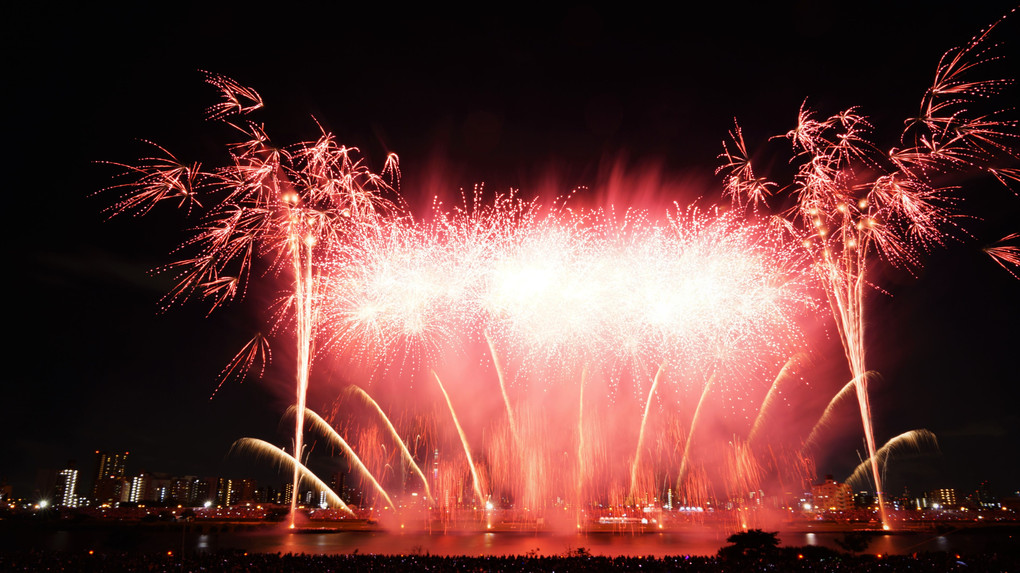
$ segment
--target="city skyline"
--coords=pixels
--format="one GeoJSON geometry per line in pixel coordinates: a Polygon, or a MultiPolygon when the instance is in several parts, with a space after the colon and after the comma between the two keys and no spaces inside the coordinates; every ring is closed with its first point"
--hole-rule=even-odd
{"type": "MultiPolygon", "coordinates": [[[[78,470],[75,460],[69,460],[62,470],[38,470],[36,490],[27,496],[3,491],[3,502],[19,509],[34,508],[38,510],[54,507],[70,510],[91,508],[178,507],[226,507],[238,505],[264,504],[289,505],[293,484],[282,480],[285,476],[270,484],[246,477],[181,475],[132,468],[126,463],[131,452],[109,452],[96,450],[94,471],[78,470]]],[[[703,500],[704,507],[681,507],[684,502],[679,491],[667,490],[658,502],[664,510],[693,511],[726,510],[750,503],[811,513],[852,511],[858,509],[873,509],[876,500],[874,490],[854,488],[830,475],[823,475],[783,492],[772,492],[759,499],[752,491],[750,499],[732,499],[713,497],[703,500]]],[[[942,510],[950,512],[1001,508],[1008,505],[1013,510],[1020,501],[1020,490],[999,492],[986,480],[972,488],[942,487],[919,491],[905,487],[902,492],[886,494],[892,510],[942,510]]],[[[327,486],[355,507],[378,505],[381,500],[377,496],[373,501],[373,492],[357,485],[357,476],[347,471],[337,471],[330,475],[327,486]]],[[[325,494],[309,483],[301,487],[299,504],[314,508],[326,503],[325,494]]],[[[393,499],[399,504],[410,503],[424,493],[413,487],[393,499]]],[[[498,508],[511,510],[519,507],[510,500],[497,500],[498,508]]],[[[463,498],[457,505],[473,505],[469,491],[462,491],[463,498]]]]}
{"type": "MultiPolygon", "coordinates": [[[[1010,9],[995,5],[963,15],[945,6],[912,16],[907,8],[877,18],[866,6],[844,16],[880,41],[804,49],[801,43],[828,37],[806,25],[836,15],[785,8],[727,16],[744,39],[726,41],[690,22],[679,38],[635,15],[614,23],[607,13],[566,10],[549,14],[545,25],[514,17],[487,33],[484,22],[410,14],[391,20],[392,32],[354,31],[336,50],[365,68],[380,67],[370,80],[283,52],[307,53],[333,42],[324,30],[280,32],[292,48],[260,58],[231,51],[251,39],[228,26],[225,13],[190,13],[147,24],[165,33],[184,21],[199,38],[196,45],[147,41],[143,13],[114,12],[96,16],[102,34],[78,30],[70,14],[48,21],[25,7],[26,26],[52,42],[22,36],[17,95],[25,117],[16,121],[15,188],[40,194],[42,211],[20,210],[13,231],[28,246],[14,249],[16,272],[27,277],[29,299],[15,307],[15,323],[23,328],[10,355],[29,363],[7,395],[27,390],[28,398],[5,422],[2,477],[21,485],[40,467],[58,464],[98,445],[144,453],[150,466],[206,468],[208,475],[264,471],[255,459],[227,455],[233,440],[252,435],[284,446],[289,438],[280,420],[290,398],[265,381],[229,382],[211,399],[219,372],[255,326],[243,303],[206,319],[204,305],[186,305],[159,312],[158,301],[168,289],[166,277],[147,273],[169,262],[181,220],[169,209],[152,219],[102,221],[112,198],[97,193],[114,173],[91,161],[130,161],[146,149],[131,138],[148,138],[200,160],[217,152],[200,117],[213,96],[194,69],[209,69],[235,77],[263,93],[273,128],[306,136],[315,129],[310,114],[338,133],[342,142],[360,145],[375,165],[390,151],[400,154],[409,202],[483,181],[491,189],[539,187],[544,171],[556,168],[567,186],[597,183],[599,171],[625,152],[636,170],[643,162],[662,162],[662,172],[688,183],[694,196],[720,193],[722,178],[711,175],[734,114],[755,140],[788,129],[803,98],[829,112],[858,104],[892,134],[915,108],[943,51],[962,43],[1010,9]],[[383,96],[350,88],[355,79],[377,87],[383,96]],[[905,29],[917,32],[896,42],[887,35],[905,29]],[[751,41],[759,27],[778,30],[751,41]]],[[[973,189],[962,211],[984,220],[964,223],[972,235],[928,255],[918,277],[881,267],[878,286],[892,294],[871,293],[869,354],[883,381],[871,385],[879,443],[904,431],[925,427],[938,435],[942,454],[894,457],[888,470],[893,483],[932,479],[958,487],[988,479],[1014,490],[1018,467],[1008,454],[1018,435],[1015,402],[1016,297],[1020,284],[979,251],[982,246],[1016,231],[1017,198],[991,180],[959,182],[973,189]]],[[[853,470],[860,445],[860,421],[849,415],[840,420],[818,467],[821,474],[853,470]]],[[[325,405],[335,398],[335,388],[321,384],[313,399],[325,405]]],[[[819,392],[822,407],[832,393],[819,392]]]]}

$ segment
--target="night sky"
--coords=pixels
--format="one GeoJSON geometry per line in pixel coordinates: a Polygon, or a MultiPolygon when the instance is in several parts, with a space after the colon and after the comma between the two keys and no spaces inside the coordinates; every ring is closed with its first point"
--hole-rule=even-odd
{"type": "MultiPolygon", "coordinates": [[[[323,9],[286,2],[265,10],[233,3],[226,7],[13,7],[4,19],[6,179],[8,328],[0,455],[0,476],[15,486],[15,495],[31,496],[37,469],[59,469],[74,458],[90,484],[95,449],[130,451],[129,469],[185,475],[265,476],[256,461],[227,453],[233,440],[247,435],[286,444],[289,427],[279,423],[288,398],[261,381],[230,382],[210,401],[220,369],[258,326],[242,302],[208,316],[200,302],[158,312],[169,278],[148,272],[168,262],[190,220],[167,205],[147,218],[105,218],[115,195],[99,193],[118,171],[99,161],[130,161],[149,151],[137,139],[154,140],[186,160],[220,161],[229,132],[203,120],[203,110],[217,98],[198,70],[222,73],[260,91],[267,107],[258,117],[278,142],[316,137],[315,119],[347,145],[358,145],[376,169],[390,150],[401,155],[403,192],[411,204],[484,181],[489,190],[519,189],[525,197],[553,172],[565,192],[578,185],[596,186],[608,167],[621,162],[634,171],[654,169],[692,189],[680,202],[718,195],[722,179],[713,174],[722,142],[737,117],[752,148],[791,128],[803,99],[825,114],[858,104],[876,126],[876,139],[891,146],[932,78],[939,56],[1011,10],[1009,2],[906,2],[755,3],[752,7],[726,2],[676,15],[641,9],[501,5],[470,11],[353,7],[323,9]]],[[[1000,496],[1020,489],[1017,345],[1020,283],[982,254],[981,248],[1020,229],[1020,198],[987,179],[963,179],[959,240],[928,256],[916,276],[879,265],[873,277],[889,294],[871,293],[868,317],[870,367],[882,373],[872,392],[878,442],[907,430],[926,427],[939,437],[941,452],[895,458],[889,467],[887,492],[950,486],[967,493],[985,479],[1000,496]]],[[[861,449],[860,422],[852,417],[818,460],[818,471],[845,478],[861,449]]],[[[1020,77],[1020,51],[1004,45],[995,73],[1020,77]]],[[[997,31],[999,40],[1020,38],[1020,19],[1015,16],[997,31]]],[[[1013,90],[1001,103],[1020,101],[1013,90]]]]}

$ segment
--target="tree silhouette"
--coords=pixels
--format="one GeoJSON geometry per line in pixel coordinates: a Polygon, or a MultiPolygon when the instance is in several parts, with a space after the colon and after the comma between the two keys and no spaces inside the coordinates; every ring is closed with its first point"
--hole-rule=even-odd
{"type": "Polygon", "coordinates": [[[842,539],[835,539],[835,543],[841,547],[845,551],[855,554],[866,550],[871,541],[871,533],[864,531],[852,531],[846,533],[842,539]]]}
{"type": "Polygon", "coordinates": [[[727,538],[727,542],[732,545],[720,549],[718,554],[722,557],[736,557],[759,558],[776,553],[779,543],[778,532],[766,532],[760,529],[753,529],[747,531],[734,534],[727,538]]]}

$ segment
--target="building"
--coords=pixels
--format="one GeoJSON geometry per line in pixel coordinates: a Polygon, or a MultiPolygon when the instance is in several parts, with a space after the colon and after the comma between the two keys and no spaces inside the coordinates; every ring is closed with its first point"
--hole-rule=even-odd
{"type": "Polygon", "coordinates": [[[149,483],[149,476],[144,471],[138,475],[131,478],[130,483],[130,488],[127,501],[136,504],[146,500],[146,495],[149,483]]]}
{"type": "Polygon", "coordinates": [[[927,496],[933,508],[936,503],[941,508],[947,509],[950,508],[958,508],[956,492],[954,488],[941,488],[930,491],[927,496]]]}
{"type": "Polygon", "coordinates": [[[875,501],[875,497],[873,493],[865,490],[861,490],[853,495],[853,500],[855,508],[866,508],[872,505],[875,501]]]}
{"type": "Polygon", "coordinates": [[[252,503],[256,503],[260,501],[257,494],[257,482],[253,479],[242,479],[238,480],[235,480],[235,494],[236,492],[234,503],[239,504],[252,503]]]}
{"type": "Polygon", "coordinates": [[[184,506],[192,506],[196,505],[196,500],[198,485],[201,481],[197,476],[185,476],[172,479],[170,495],[171,499],[184,506]]]}
{"type": "Polygon", "coordinates": [[[96,451],[96,470],[93,491],[93,497],[97,504],[115,504],[130,493],[123,491],[123,485],[125,481],[126,469],[126,462],[129,452],[115,453],[96,451]]]}
{"type": "Polygon", "coordinates": [[[850,487],[848,484],[836,482],[832,475],[827,475],[824,482],[821,484],[812,486],[813,505],[816,511],[845,511],[853,508],[853,500],[850,487]]]}
{"type": "Polygon", "coordinates": [[[211,505],[215,504],[218,496],[219,479],[214,477],[199,478],[194,484],[194,494],[195,496],[194,505],[198,506],[202,506],[207,503],[211,505]]]}
{"type": "Polygon", "coordinates": [[[78,494],[78,478],[79,472],[74,466],[74,462],[70,462],[68,467],[57,472],[55,504],[59,506],[72,508],[78,507],[79,503],[78,494]]]}
{"type": "Polygon", "coordinates": [[[216,483],[215,502],[216,506],[230,506],[235,504],[237,499],[237,491],[235,488],[235,480],[224,478],[219,478],[216,483]]]}
{"type": "Polygon", "coordinates": [[[991,490],[990,483],[986,480],[980,483],[978,488],[975,493],[975,498],[978,507],[985,509],[991,509],[1001,507],[991,490]]]}
{"type": "Polygon", "coordinates": [[[172,493],[174,478],[165,473],[153,473],[149,475],[149,482],[145,494],[144,500],[161,504],[166,504],[172,501],[172,493]]]}

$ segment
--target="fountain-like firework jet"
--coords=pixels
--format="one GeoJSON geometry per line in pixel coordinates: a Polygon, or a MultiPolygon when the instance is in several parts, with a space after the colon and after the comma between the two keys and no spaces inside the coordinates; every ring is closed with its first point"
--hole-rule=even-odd
{"type": "Polygon", "coordinates": [[[647,420],[654,395],[659,383],[660,378],[665,369],[665,365],[660,365],[655,375],[646,401],[644,410],[641,421],[638,437],[637,445],[630,475],[630,495],[631,499],[636,499],[638,494],[637,489],[637,477],[643,445],[647,420]]]}
{"type": "Polygon", "coordinates": [[[432,374],[438,385],[447,403],[449,410],[463,447],[472,476],[473,485],[479,505],[486,501],[486,497],[483,492],[472,455],[471,455],[469,443],[463,430],[458,420],[450,398],[437,373],[432,370],[432,374]]]}
{"type": "Polygon", "coordinates": [[[400,447],[404,459],[421,479],[425,493],[430,502],[434,502],[426,477],[415,460],[389,418],[376,401],[367,393],[363,389],[356,385],[352,385],[348,387],[347,392],[357,395],[363,399],[368,404],[374,408],[388,428],[393,438],[400,447]]]}
{"type": "MultiPolygon", "coordinates": [[[[298,458],[303,451],[303,435],[306,410],[306,397],[308,385],[312,339],[312,277],[311,250],[314,245],[314,236],[302,237],[295,232],[290,234],[288,242],[291,251],[294,269],[294,300],[296,323],[297,370],[294,450],[298,458]]],[[[292,483],[292,490],[296,494],[291,496],[291,528],[295,527],[296,513],[300,476],[296,465],[292,483]]],[[[290,216],[299,219],[302,215],[293,208],[290,216]]],[[[296,194],[288,197],[288,203],[298,201],[296,194]]]]}
{"type": "Polygon", "coordinates": [[[582,370],[579,385],[578,410],[578,421],[577,426],[578,436],[577,459],[578,468],[577,473],[576,497],[577,525],[579,529],[582,522],[581,513],[582,509],[583,491],[585,479],[584,448],[585,444],[584,435],[584,390],[587,379],[587,365],[582,370]]]}
{"type": "MultiPolygon", "coordinates": [[[[567,460],[531,443],[550,419],[532,408],[527,422],[513,392],[524,393],[544,381],[566,381],[584,369],[586,386],[595,378],[612,386],[635,379],[650,363],[662,367],[651,399],[674,400],[700,372],[717,372],[712,388],[739,394],[779,356],[787,357],[802,347],[798,319],[815,304],[806,294],[804,258],[795,247],[781,241],[768,225],[712,210],[670,210],[658,221],[645,211],[545,209],[498,197],[492,206],[465,212],[438,212],[430,219],[395,218],[345,245],[327,273],[322,322],[332,329],[319,351],[334,351],[384,373],[393,366],[426,372],[468,343],[486,344],[495,364],[503,407],[507,410],[506,438],[499,437],[500,463],[518,462],[511,472],[501,466],[494,474],[518,503],[543,502],[539,493],[551,492],[553,468],[566,468],[567,460]],[[678,385],[665,395],[665,369],[679,374],[667,380],[678,385]]],[[[611,485],[590,482],[592,468],[585,399],[589,389],[578,390],[578,480],[587,485],[611,485]]],[[[441,380],[449,407],[458,381],[441,380]]]]}
{"type": "MultiPolygon", "coordinates": [[[[802,448],[802,453],[814,445],[822,428],[826,426],[835,408],[842,400],[856,392],[857,382],[858,378],[856,377],[849,381],[836,393],[830,401],[804,441],[802,448]]],[[[871,377],[878,374],[873,371],[868,371],[863,374],[864,377],[871,377]]]]}
{"type": "Polygon", "coordinates": [[[779,391],[780,382],[789,377],[806,357],[804,353],[798,353],[788,359],[775,378],[760,406],[758,414],[752,424],[751,429],[748,435],[747,444],[753,444],[758,436],[766,414],[779,391]]]}
{"type": "MultiPolygon", "coordinates": [[[[842,228],[844,233],[854,235],[851,239],[842,238],[841,245],[849,248],[842,249],[842,260],[831,260],[828,248],[822,251],[822,263],[818,266],[823,284],[833,310],[851,372],[856,377],[854,386],[860,409],[865,438],[872,462],[872,468],[882,522],[885,529],[889,529],[877,459],[874,454],[876,450],[867,383],[864,354],[864,312],[863,308],[867,251],[863,246],[856,248],[862,237],[844,224],[842,228]]],[[[819,237],[824,238],[824,232],[819,230],[819,237]]]]}
{"type": "Polygon", "coordinates": [[[844,482],[855,488],[868,478],[872,464],[879,464],[884,475],[890,456],[894,453],[904,448],[911,448],[919,453],[923,447],[929,446],[937,451],[939,446],[935,434],[925,429],[909,430],[892,438],[876,451],[875,458],[862,461],[844,482]]]}
{"type": "Polygon", "coordinates": [[[265,456],[276,462],[281,466],[292,465],[296,468],[303,481],[310,483],[321,492],[325,493],[328,503],[343,510],[352,516],[357,517],[350,508],[333,490],[287,452],[277,446],[256,438],[242,438],[233,443],[232,449],[242,451],[251,451],[261,456],[265,456]]]}
{"type": "Polygon", "coordinates": [[[520,432],[514,418],[513,409],[506,389],[505,376],[504,371],[499,359],[495,346],[489,333],[485,331],[484,336],[490,352],[496,372],[507,414],[509,426],[514,437],[516,448],[524,447],[521,441],[520,432]]]}
{"type": "MultiPolygon", "coordinates": [[[[397,509],[389,495],[356,453],[331,425],[310,409],[306,409],[302,420],[307,418],[310,422],[312,428],[328,438],[342,449],[362,475],[386,501],[389,508],[397,509]]],[[[297,406],[291,406],[286,413],[297,415],[297,406]]]]}
{"type": "MultiPolygon", "coordinates": [[[[812,257],[817,278],[829,302],[856,391],[883,523],[888,528],[871,418],[865,362],[864,333],[864,309],[867,272],[872,252],[895,265],[918,267],[923,252],[942,243],[954,202],[947,188],[937,188],[933,182],[939,173],[954,171],[985,171],[1002,180],[1012,174],[994,165],[1001,157],[1016,157],[1016,120],[1003,119],[1004,111],[989,113],[967,109],[975,102],[986,101],[1012,82],[1004,80],[972,80],[966,77],[982,64],[996,59],[988,55],[985,42],[999,20],[961,48],[948,51],[939,63],[933,84],[922,99],[919,117],[907,122],[901,137],[901,146],[882,153],[868,140],[871,123],[853,107],[821,121],[803,105],[796,126],[784,136],[791,142],[798,166],[792,185],[784,187],[784,198],[794,206],[778,215],[777,220],[812,257]]],[[[734,151],[724,145],[726,191],[735,204],[757,211],[775,185],[753,176],[739,126],[731,133],[734,151]]]]}
{"type": "Polygon", "coordinates": [[[677,482],[678,488],[687,474],[690,461],[690,453],[699,419],[708,395],[715,379],[717,373],[713,373],[706,382],[694,412],[683,451],[681,461],[681,465],[678,473],[677,482]]]}
{"type": "MultiPolygon", "coordinates": [[[[379,216],[392,210],[394,205],[382,195],[393,190],[383,177],[397,178],[396,156],[389,156],[382,176],[373,173],[356,157],[358,149],[337,145],[332,135],[323,131],[319,139],[283,149],[273,146],[262,126],[240,118],[263,106],[259,94],[224,76],[206,73],[206,81],[219,90],[223,100],[208,109],[208,118],[226,123],[245,136],[244,140],[227,145],[232,164],[204,172],[199,164],[185,165],[160,147],[166,157],[148,158],[135,165],[121,165],[134,180],[112,188],[127,191],[110,209],[112,213],[147,213],[156,203],[170,199],[182,206],[206,210],[200,223],[179,250],[195,253],[165,267],[175,273],[175,285],[163,300],[165,304],[182,301],[196,293],[212,300],[213,309],[244,294],[252,271],[291,276],[285,311],[276,316],[273,331],[290,331],[279,326],[293,324],[297,355],[295,392],[297,407],[294,443],[296,457],[303,451],[303,414],[318,320],[320,271],[325,255],[333,252],[363,228],[378,225],[379,216]]],[[[266,356],[265,352],[252,353],[250,344],[233,372],[244,377],[256,356],[266,356]]],[[[296,512],[297,495],[292,497],[292,515],[296,512]]],[[[301,476],[295,465],[294,487],[301,476]]]]}

